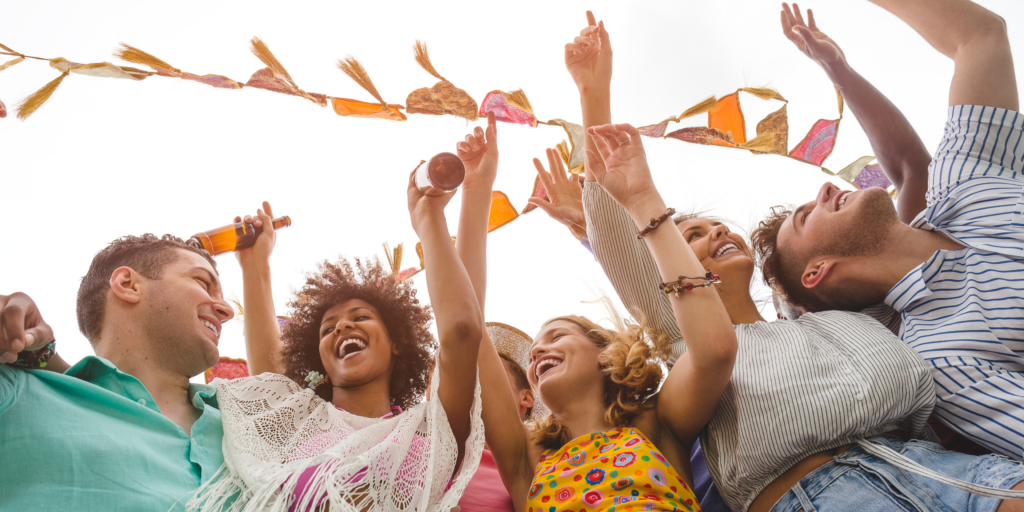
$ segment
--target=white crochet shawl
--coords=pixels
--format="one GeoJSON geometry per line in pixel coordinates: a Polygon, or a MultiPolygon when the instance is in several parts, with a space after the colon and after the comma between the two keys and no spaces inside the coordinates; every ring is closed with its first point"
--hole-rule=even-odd
{"type": "Polygon", "coordinates": [[[299,475],[308,468],[319,466],[308,482],[301,502],[295,504],[295,512],[309,512],[326,492],[332,512],[414,511],[419,512],[447,511],[456,506],[479,463],[484,445],[479,383],[470,413],[471,427],[460,472],[454,477],[458,447],[437,393],[439,378],[436,368],[431,383],[431,399],[385,420],[364,418],[339,410],[285,376],[270,373],[228,381],[220,379],[215,380],[224,429],[223,449],[225,464],[187,504],[188,511],[256,511],[287,512],[294,499],[293,495],[299,475]]]}

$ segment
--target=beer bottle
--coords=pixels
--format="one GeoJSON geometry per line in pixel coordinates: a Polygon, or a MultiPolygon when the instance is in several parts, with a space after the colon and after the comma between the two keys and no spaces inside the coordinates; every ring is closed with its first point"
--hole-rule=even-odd
{"type": "Polygon", "coordinates": [[[433,156],[429,162],[421,161],[415,172],[415,184],[424,194],[434,196],[455,190],[461,185],[465,177],[465,165],[459,157],[451,153],[445,152],[433,156]]]}
{"type": "MultiPolygon", "coordinates": [[[[187,243],[199,249],[204,249],[212,255],[241,250],[251,247],[255,244],[257,238],[262,231],[262,227],[257,227],[252,224],[243,221],[196,234],[189,239],[187,243]]],[[[284,216],[272,220],[275,229],[280,229],[291,225],[290,217],[284,216]]]]}

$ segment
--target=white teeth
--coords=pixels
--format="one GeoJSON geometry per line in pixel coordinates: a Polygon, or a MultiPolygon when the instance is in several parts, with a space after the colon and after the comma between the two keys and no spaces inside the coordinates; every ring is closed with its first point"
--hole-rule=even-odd
{"type": "Polygon", "coordinates": [[[346,347],[353,345],[357,348],[353,353],[360,351],[366,348],[367,344],[362,340],[358,338],[350,338],[345,340],[339,345],[338,349],[338,353],[340,357],[344,357],[346,354],[346,347]]]}
{"type": "Polygon", "coordinates": [[[535,370],[536,376],[539,379],[541,375],[550,369],[558,366],[563,362],[556,359],[550,358],[549,359],[545,359],[538,363],[535,370]]]}
{"type": "Polygon", "coordinates": [[[205,320],[202,320],[203,325],[207,327],[212,330],[215,334],[219,334],[219,333],[215,325],[209,321],[205,320]]]}
{"type": "Polygon", "coordinates": [[[721,247],[717,250],[713,257],[716,258],[720,257],[729,252],[734,250],[739,251],[738,247],[733,243],[727,243],[721,247]]]}
{"type": "Polygon", "coordinates": [[[846,203],[847,198],[849,195],[849,193],[843,195],[840,199],[838,203],[838,209],[837,211],[842,209],[846,203]]]}

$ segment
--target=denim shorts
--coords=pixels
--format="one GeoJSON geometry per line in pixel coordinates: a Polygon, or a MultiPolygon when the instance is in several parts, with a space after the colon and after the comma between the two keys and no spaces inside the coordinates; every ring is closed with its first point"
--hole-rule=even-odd
{"type": "MultiPolygon", "coordinates": [[[[885,511],[948,512],[994,512],[1001,503],[1001,499],[978,496],[923,476],[908,472],[865,452],[861,447],[855,445],[831,461],[807,475],[789,490],[772,508],[771,512],[853,511],[862,512],[885,511]]],[[[872,442],[886,446],[922,466],[963,481],[1000,489],[1009,489],[1024,480],[1024,466],[1005,458],[993,455],[976,456],[947,451],[937,444],[916,440],[905,442],[893,436],[883,435],[871,438],[872,442]]]]}

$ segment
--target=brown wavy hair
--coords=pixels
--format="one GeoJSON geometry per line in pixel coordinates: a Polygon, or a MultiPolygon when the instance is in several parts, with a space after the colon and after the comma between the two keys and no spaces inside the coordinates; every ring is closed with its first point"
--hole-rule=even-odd
{"type": "MultiPolygon", "coordinates": [[[[291,309],[291,321],[286,324],[282,333],[283,348],[282,359],[286,376],[303,386],[307,385],[305,378],[311,370],[327,375],[319,351],[320,338],[319,331],[323,315],[333,306],[352,299],[362,299],[376,308],[389,335],[396,353],[390,381],[391,405],[406,409],[422,401],[427,389],[437,343],[428,329],[433,319],[430,307],[420,303],[415,290],[409,282],[397,283],[389,268],[384,267],[377,258],[365,263],[356,257],[353,265],[343,258],[336,263],[325,261],[318,264],[317,271],[308,274],[305,284],[288,304],[291,309]]],[[[315,389],[316,394],[328,402],[332,401],[333,387],[321,384],[315,389]]]]}
{"type": "MultiPolygon", "coordinates": [[[[544,325],[560,320],[574,323],[596,347],[604,348],[597,361],[604,376],[604,419],[617,427],[625,425],[644,409],[646,401],[656,393],[663,378],[663,372],[660,363],[665,360],[668,337],[631,322],[626,322],[616,315],[612,318],[616,325],[616,330],[605,328],[585,317],[574,315],[568,315],[550,319],[544,325]]],[[[530,424],[534,443],[549,449],[558,449],[573,439],[573,434],[552,415],[548,415],[530,424]]]]}

